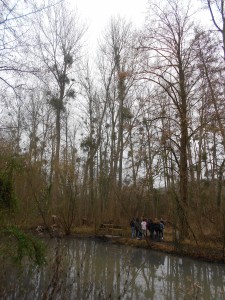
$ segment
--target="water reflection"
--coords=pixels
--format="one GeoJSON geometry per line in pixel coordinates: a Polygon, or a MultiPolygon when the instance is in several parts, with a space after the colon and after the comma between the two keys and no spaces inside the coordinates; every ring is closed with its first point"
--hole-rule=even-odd
{"type": "Polygon", "coordinates": [[[58,245],[56,241],[51,240],[48,245],[49,251],[49,262],[47,266],[40,269],[26,268],[22,274],[15,272],[7,273],[7,280],[1,290],[6,292],[3,299],[128,299],[151,299],[155,300],[160,299],[211,299],[225,299],[225,294],[224,290],[225,282],[225,271],[223,265],[211,264],[196,261],[186,258],[175,257],[148,250],[115,245],[110,244],[90,239],[69,240],[60,240],[58,245]]]}

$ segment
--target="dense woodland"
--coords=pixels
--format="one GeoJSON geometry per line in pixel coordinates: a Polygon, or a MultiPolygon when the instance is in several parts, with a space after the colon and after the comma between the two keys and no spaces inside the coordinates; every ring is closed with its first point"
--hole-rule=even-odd
{"type": "Polygon", "coordinates": [[[180,238],[190,237],[195,238],[211,236],[217,233],[222,239],[225,235],[224,177],[225,165],[225,109],[224,105],[225,85],[224,73],[225,61],[225,0],[211,0],[199,1],[200,12],[196,11],[191,2],[178,0],[166,0],[159,5],[156,1],[149,1],[146,11],[146,19],[144,28],[137,28],[130,22],[119,16],[112,17],[97,43],[97,47],[88,48],[86,40],[88,29],[78,12],[73,12],[66,1],[47,2],[32,0],[0,0],[0,186],[0,226],[15,224],[22,228],[34,227],[40,224],[51,225],[53,214],[67,235],[73,227],[85,223],[97,227],[102,222],[111,220],[116,223],[129,226],[129,218],[138,217],[164,218],[180,229],[180,238]],[[199,12],[206,17],[198,18],[199,12]]]}

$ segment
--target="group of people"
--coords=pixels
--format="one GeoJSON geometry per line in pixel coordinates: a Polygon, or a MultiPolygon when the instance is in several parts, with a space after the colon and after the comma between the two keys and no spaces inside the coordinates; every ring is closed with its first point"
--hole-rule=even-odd
{"type": "Polygon", "coordinates": [[[137,218],[133,218],[130,222],[131,230],[131,237],[134,238],[140,239],[144,238],[148,236],[152,239],[159,240],[163,240],[164,236],[164,233],[165,223],[162,218],[159,220],[155,219],[153,222],[152,219],[143,218],[141,219],[137,218]]]}

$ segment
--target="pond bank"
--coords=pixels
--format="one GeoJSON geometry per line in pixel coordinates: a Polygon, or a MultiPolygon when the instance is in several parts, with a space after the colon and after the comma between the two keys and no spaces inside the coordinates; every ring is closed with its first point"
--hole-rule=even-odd
{"type": "Polygon", "coordinates": [[[148,237],[147,240],[134,240],[130,238],[124,238],[112,238],[112,243],[128,245],[135,247],[142,248],[146,248],[161,252],[178,256],[187,256],[194,259],[198,259],[209,262],[214,263],[220,263],[224,264],[225,262],[224,251],[221,249],[217,249],[207,248],[202,245],[202,246],[185,243],[177,245],[175,243],[164,241],[156,242],[158,241],[150,241],[148,237]]]}
{"type": "Polygon", "coordinates": [[[173,242],[169,232],[165,232],[165,239],[162,241],[153,241],[148,237],[142,240],[129,238],[127,234],[124,236],[119,236],[99,235],[91,230],[87,228],[76,228],[71,237],[89,237],[94,238],[101,239],[107,242],[117,244],[130,246],[140,248],[145,248],[154,250],[178,256],[187,256],[191,258],[213,263],[218,263],[225,264],[225,252],[221,243],[210,243],[198,242],[198,244],[194,241],[188,240],[182,243],[177,244],[173,242]]]}
{"type": "Polygon", "coordinates": [[[81,226],[82,227],[76,227],[69,236],[60,235],[60,238],[66,238],[70,239],[77,238],[90,238],[99,239],[106,242],[116,244],[129,246],[138,248],[149,249],[162,252],[167,254],[171,254],[177,256],[186,256],[191,258],[200,260],[212,263],[218,263],[225,264],[225,252],[223,248],[221,243],[210,243],[198,242],[198,244],[194,241],[187,240],[187,241],[177,244],[173,242],[169,232],[165,232],[164,237],[166,238],[162,241],[153,241],[148,237],[144,239],[133,239],[129,237],[129,228],[124,236],[114,236],[103,234],[98,234],[98,232],[95,232],[93,228],[81,226]]]}

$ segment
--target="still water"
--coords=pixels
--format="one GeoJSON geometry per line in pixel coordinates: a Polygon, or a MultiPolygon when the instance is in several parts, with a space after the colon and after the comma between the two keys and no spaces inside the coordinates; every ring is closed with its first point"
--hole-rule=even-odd
{"type": "Polygon", "coordinates": [[[186,258],[176,257],[149,250],[116,245],[92,239],[63,239],[58,241],[51,240],[47,242],[49,253],[48,264],[40,269],[36,268],[27,267],[22,271],[18,272],[14,271],[7,274],[7,284],[1,299],[26,299],[30,300],[41,299],[129,299],[139,300],[144,299],[163,300],[190,299],[219,300],[225,299],[225,270],[224,265],[215,264],[211,264],[186,258]]]}

